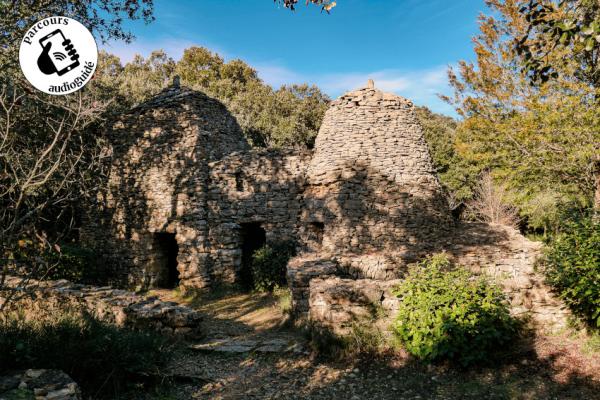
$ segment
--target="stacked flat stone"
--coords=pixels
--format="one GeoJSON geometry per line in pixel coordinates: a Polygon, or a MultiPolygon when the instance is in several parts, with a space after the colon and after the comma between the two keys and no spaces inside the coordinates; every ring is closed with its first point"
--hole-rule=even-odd
{"type": "Polygon", "coordinates": [[[449,230],[451,221],[446,199],[433,169],[430,154],[411,102],[401,97],[368,87],[344,95],[332,103],[325,116],[316,140],[315,152],[307,172],[308,186],[305,195],[304,221],[318,220],[324,224],[323,249],[329,252],[363,254],[370,252],[385,251],[402,252],[416,243],[426,245],[449,230]]]}
{"type": "MultiPolygon", "coordinates": [[[[22,291],[27,296],[19,296],[20,300],[8,304],[17,310],[27,310],[26,317],[30,315],[35,318],[36,311],[44,312],[66,310],[85,311],[103,322],[120,327],[128,327],[142,330],[147,329],[154,330],[163,334],[195,338],[202,337],[200,324],[203,318],[200,313],[188,307],[172,302],[163,301],[155,296],[143,296],[129,291],[107,287],[99,287],[87,285],[75,284],[65,280],[47,281],[39,281],[28,279],[24,286],[22,278],[8,276],[5,283],[6,288],[22,291]]],[[[0,306],[4,300],[0,296],[0,306]]]]}
{"type": "MultiPolygon", "coordinates": [[[[479,223],[463,223],[456,227],[453,234],[438,242],[435,252],[444,252],[455,262],[468,268],[475,274],[484,274],[494,279],[503,289],[510,304],[511,314],[517,317],[526,317],[536,329],[555,331],[565,327],[570,314],[567,308],[544,283],[543,277],[535,272],[535,263],[541,252],[541,244],[527,239],[514,229],[504,226],[479,223]]],[[[344,335],[350,332],[352,326],[358,319],[370,316],[373,309],[385,311],[380,325],[388,328],[392,322],[399,305],[399,299],[393,295],[392,289],[400,280],[357,279],[344,274],[338,265],[337,273],[333,267],[309,281],[308,285],[300,281],[296,290],[299,310],[308,310],[310,319],[317,325],[328,329],[338,335],[344,335]],[[308,297],[308,308],[302,309],[304,303],[308,297]]]]}
{"type": "Polygon", "coordinates": [[[325,116],[315,143],[315,152],[307,171],[307,187],[304,193],[304,206],[301,226],[319,222],[324,228],[321,246],[312,248],[319,256],[301,255],[291,262],[288,273],[296,310],[300,313],[307,313],[309,283],[303,278],[303,270],[324,270],[319,276],[332,275],[330,264],[335,263],[337,272],[333,274],[355,279],[393,280],[401,277],[407,264],[430,252],[436,242],[450,231],[452,224],[448,204],[435,173],[424,136],[411,102],[399,96],[382,92],[370,86],[345,94],[332,103],[325,116]],[[330,259],[329,263],[315,260],[330,259]]]}
{"type": "Polygon", "coordinates": [[[222,103],[199,92],[175,85],[166,89],[146,103],[134,108],[119,119],[109,133],[111,147],[107,151],[110,155],[110,173],[106,187],[99,192],[95,203],[88,205],[86,216],[81,232],[81,241],[96,251],[102,263],[100,267],[119,284],[125,283],[140,288],[159,286],[167,280],[166,262],[154,233],[160,232],[175,233],[179,250],[177,260],[179,275],[183,285],[189,287],[204,287],[211,283],[211,266],[207,201],[210,163],[236,151],[250,149],[237,122],[222,103]]]}
{"type": "Polygon", "coordinates": [[[242,264],[242,225],[249,223],[260,223],[266,234],[266,243],[273,243],[285,241],[297,242],[299,233],[299,218],[303,203],[303,192],[305,184],[305,172],[312,154],[308,151],[261,149],[255,149],[251,151],[237,152],[209,164],[210,172],[207,207],[208,211],[209,239],[214,281],[231,283],[235,282],[242,264]]]}
{"type": "Polygon", "coordinates": [[[540,249],[517,233],[486,225],[454,225],[445,196],[435,174],[428,148],[411,101],[377,90],[371,80],[367,87],[346,94],[331,103],[317,137],[314,151],[250,149],[236,121],[223,104],[201,93],[180,86],[177,82],[152,99],[123,115],[110,130],[111,146],[107,151],[110,176],[93,204],[88,205],[81,236],[82,242],[96,251],[100,266],[114,282],[144,288],[162,285],[168,277],[167,260],[156,233],[173,233],[178,247],[177,266],[181,286],[197,288],[240,281],[245,224],[259,225],[265,232],[267,245],[281,241],[295,241],[300,254],[289,262],[287,274],[295,310],[317,322],[343,331],[366,304],[394,312],[390,283],[404,276],[407,265],[436,252],[445,251],[476,272],[487,272],[503,282],[515,314],[527,313],[542,323],[563,324],[566,313],[532,269],[540,249]],[[363,296],[365,291],[382,294],[376,304],[369,304],[373,296],[363,296]],[[343,315],[346,308],[356,315],[343,315]]]}
{"type": "Polygon", "coordinates": [[[546,328],[559,328],[565,325],[568,313],[563,304],[557,300],[533,269],[542,245],[529,241],[512,228],[482,224],[454,224],[451,220],[448,206],[434,172],[426,144],[411,102],[398,96],[377,91],[371,82],[367,87],[344,95],[334,102],[326,114],[316,141],[315,152],[307,172],[308,186],[304,193],[303,225],[315,220],[324,224],[323,245],[311,253],[301,254],[289,263],[288,275],[295,311],[301,315],[308,315],[315,326],[321,326],[341,335],[348,333],[355,321],[372,314],[373,309],[386,311],[382,324],[388,327],[398,307],[398,299],[392,294],[392,288],[404,274],[408,265],[436,252],[446,252],[458,263],[466,266],[476,273],[484,273],[493,277],[501,284],[510,301],[512,313],[517,316],[528,315],[535,325],[546,328]]]}
{"type": "Polygon", "coordinates": [[[81,392],[77,383],[72,380],[72,378],[62,371],[58,370],[40,369],[30,369],[23,371],[17,371],[5,376],[0,376],[0,399],[12,400],[21,399],[52,400],[82,400],[81,392]]]}

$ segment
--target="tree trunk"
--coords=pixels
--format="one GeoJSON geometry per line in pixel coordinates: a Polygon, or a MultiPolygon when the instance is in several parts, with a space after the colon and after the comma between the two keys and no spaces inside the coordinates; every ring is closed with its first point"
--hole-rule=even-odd
{"type": "Polygon", "coordinates": [[[595,188],[593,208],[594,218],[596,221],[600,221],[600,154],[596,154],[593,160],[593,168],[594,174],[595,188]]]}

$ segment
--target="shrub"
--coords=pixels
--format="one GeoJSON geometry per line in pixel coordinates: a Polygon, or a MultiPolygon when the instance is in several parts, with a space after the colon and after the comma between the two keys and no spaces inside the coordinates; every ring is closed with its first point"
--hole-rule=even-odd
{"type": "Polygon", "coordinates": [[[92,267],[94,258],[94,254],[90,250],[72,245],[66,244],[60,246],[60,252],[49,253],[47,257],[50,265],[52,265],[47,276],[50,279],[66,279],[70,281],[77,282],[94,280],[96,277],[92,267]]]}
{"type": "Polygon", "coordinates": [[[29,319],[14,315],[4,317],[0,323],[0,374],[12,369],[39,368],[59,369],[64,371],[80,384],[87,398],[102,395],[112,398],[134,379],[149,373],[156,373],[160,367],[166,364],[169,352],[163,350],[167,343],[165,339],[153,333],[143,333],[126,329],[121,329],[102,323],[88,315],[74,312],[66,312],[61,315],[44,315],[29,319]]]}
{"type": "Polygon", "coordinates": [[[292,296],[291,292],[289,288],[280,287],[274,289],[273,294],[277,298],[279,307],[284,315],[291,315],[292,311],[292,296]]]}
{"type": "Polygon", "coordinates": [[[22,266],[22,269],[13,272],[27,275],[37,279],[66,279],[74,282],[89,281],[93,281],[98,278],[99,271],[91,267],[94,263],[94,255],[92,251],[72,244],[63,244],[41,249],[39,245],[36,245],[31,239],[23,239],[19,241],[19,249],[13,253],[15,264],[22,266]]]}
{"type": "Polygon", "coordinates": [[[272,245],[266,245],[254,252],[251,265],[252,277],[254,289],[258,291],[271,291],[286,284],[286,269],[288,261],[295,253],[295,246],[290,242],[282,242],[272,245]]]}
{"type": "Polygon", "coordinates": [[[410,353],[419,358],[428,361],[443,359],[455,360],[465,365],[484,360],[496,346],[500,346],[510,340],[516,331],[516,322],[511,318],[503,294],[498,286],[491,283],[483,276],[473,276],[466,268],[453,266],[447,257],[442,254],[431,257],[416,265],[411,266],[405,280],[395,289],[395,293],[400,299],[400,306],[393,328],[396,337],[410,353]]]}
{"type": "Polygon", "coordinates": [[[328,328],[312,323],[309,327],[310,339],[310,343],[313,349],[321,356],[328,358],[340,360],[347,359],[354,359],[357,357],[373,357],[381,354],[390,347],[384,332],[377,325],[377,318],[373,316],[351,322],[350,330],[345,334],[341,336],[337,335],[328,328]]]}
{"type": "Polygon", "coordinates": [[[516,228],[519,223],[518,211],[509,203],[509,193],[505,185],[495,183],[492,177],[489,173],[485,173],[478,184],[475,189],[474,198],[468,204],[469,211],[473,214],[476,219],[489,223],[498,224],[509,226],[516,228]]]}
{"type": "Polygon", "coordinates": [[[561,297],[571,308],[575,313],[593,326],[600,327],[600,223],[594,222],[592,218],[584,217],[577,220],[568,222],[562,232],[551,239],[543,261],[543,268],[548,282],[557,289],[561,297]]]}

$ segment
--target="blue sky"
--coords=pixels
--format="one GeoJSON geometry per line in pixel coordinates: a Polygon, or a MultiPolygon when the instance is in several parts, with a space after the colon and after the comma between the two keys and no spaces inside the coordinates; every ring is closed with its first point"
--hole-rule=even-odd
{"type": "Polygon", "coordinates": [[[436,93],[448,93],[446,69],[460,60],[473,58],[471,38],[477,33],[477,15],[486,9],[483,0],[338,0],[331,14],[321,13],[318,7],[306,7],[301,0],[296,13],[276,5],[272,0],[155,0],[155,22],[148,25],[138,22],[131,22],[126,26],[138,37],[132,44],[114,43],[104,48],[128,62],[137,53],[147,56],[153,49],[162,49],[175,59],[180,59],[184,49],[193,45],[203,46],[219,53],[226,59],[240,58],[258,70],[260,77],[266,82],[277,88],[282,84],[306,82],[317,85],[332,97],[365,85],[367,78],[374,78],[377,88],[399,94],[439,112],[455,116],[452,108],[438,99],[436,93]]]}

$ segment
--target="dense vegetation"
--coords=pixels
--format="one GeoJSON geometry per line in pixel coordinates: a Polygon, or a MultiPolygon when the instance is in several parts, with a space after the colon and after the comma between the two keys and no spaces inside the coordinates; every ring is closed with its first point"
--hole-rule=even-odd
{"type": "Polygon", "coordinates": [[[28,319],[15,315],[0,319],[0,375],[16,369],[37,368],[59,369],[66,372],[81,386],[86,398],[116,398],[124,391],[132,388],[132,383],[144,380],[164,367],[170,356],[167,348],[168,344],[165,338],[153,333],[145,333],[119,328],[102,323],[88,315],[73,311],[66,311],[62,313],[41,314],[28,319]]]}
{"type": "Polygon", "coordinates": [[[542,233],[551,246],[546,262],[547,279],[578,314],[588,321],[597,321],[600,301],[600,265],[597,245],[598,215],[600,211],[600,38],[600,3],[592,1],[489,0],[490,13],[480,16],[480,34],[474,38],[475,62],[460,62],[458,68],[449,70],[450,82],[454,89],[454,95],[446,98],[463,118],[457,125],[451,150],[445,152],[446,159],[456,158],[459,167],[448,176],[441,176],[449,188],[467,199],[477,192],[472,190],[476,179],[491,178],[487,197],[499,206],[488,207],[491,201],[484,201],[482,209],[504,209],[507,216],[516,210],[524,231],[542,233]]]}
{"type": "Polygon", "coordinates": [[[100,85],[111,88],[120,99],[119,106],[126,107],[141,102],[151,97],[171,83],[175,75],[180,75],[182,84],[201,91],[222,101],[236,117],[249,141],[254,145],[276,147],[281,146],[312,147],[329,99],[317,87],[304,84],[285,86],[275,90],[260,80],[256,71],[242,60],[236,59],[227,62],[220,56],[203,47],[191,47],[185,50],[181,60],[176,61],[169,57],[161,50],[156,50],[147,58],[138,55],[130,62],[123,65],[117,56],[101,52],[96,79],[100,85]]]}
{"type": "MultiPolygon", "coordinates": [[[[417,109],[437,172],[453,206],[466,202],[472,218],[519,226],[525,231],[546,235],[549,247],[543,270],[564,299],[584,319],[598,326],[600,301],[599,223],[590,216],[600,212],[600,24],[600,5],[596,0],[572,1],[488,0],[489,13],[480,17],[480,32],[474,39],[475,62],[462,62],[448,73],[454,94],[445,99],[455,107],[461,120],[438,115],[423,107],[417,109]],[[564,216],[573,212],[580,217],[569,223],[564,216]]],[[[126,63],[102,51],[96,77],[85,89],[73,95],[56,97],[35,93],[19,73],[17,46],[26,29],[35,21],[50,15],[69,15],[89,26],[100,40],[131,40],[132,35],[121,26],[126,18],[152,22],[152,1],[66,1],[0,2],[0,219],[0,292],[3,275],[22,268],[33,270],[37,276],[82,279],[85,255],[76,246],[80,204],[93,195],[104,178],[104,132],[113,116],[161,91],[178,74],[184,84],[221,100],[236,117],[252,146],[277,147],[312,147],[329,99],[317,87],[304,84],[285,86],[275,89],[261,81],[256,70],[241,60],[227,60],[203,47],[189,47],[178,61],[159,50],[126,63]]],[[[425,359],[454,358],[465,364],[484,358],[491,345],[505,342],[514,329],[497,288],[482,279],[471,280],[462,268],[452,269],[447,260],[436,257],[414,268],[397,293],[404,299],[395,329],[399,338],[413,354],[425,359]]],[[[93,369],[105,380],[107,364],[114,363],[125,376],[128,372],[115,355],[125,354],[148,358],[148,367],[159,361],[152,352],[161,344],[127,331],[117,338],[116,332],[89,319],[75,320],[66,318],[48,326],[15,324],[2,326],[3,353],[0,365],[23,366],[26,359],[40,366],[51,365],[49,359],[84,383],[93,369]],[[66,362],[75,351],[95,356],[79,370],[66,362]],[[135,346],[145,343],[150,354],[135,346]],[[72,343],[61,356],[64,342],[72,343]]],[[[271,290],[284,283],[288,250],[266,247],[255,255],[253,263],[254,284],[257,290],[271,290]]],[[[329,12],[335,1],[310,0],[329,12]]],[[[123,359],[124,364],[138,365],[147,359],[123,359]]],[[[285,7],[293,8],[297,0],[280,0],[285,7]]]]}
{"type": "Polygon", "coordinates": [[[513,338],[516,331],[516,324],[510,316],[507,304],[500,288],[483,276],[475,277],[466,269],[453,265],[445,255],[439,254],[413,266],[395,292],[400,299],[400,307],[393,327],[395,335],[410,353],[421,359],[432,361],[443,359],[457,360],[464,366],[487,359],[493,350],[499,348],[513,338]]]}
{"type": "Polygon", "coordinates": [[[255,290],[262,292],[272,292],[279,288],[283,288],[287,282],[286,274],[287,270],[287,264],[290,258],[295,255],[295,245],[291,242],[280,242],[270,245],[266,245],[259,249],[253,254],[251,264],[252,281],[255,290]]]}
{"type": "Polygon", "coordinates": [[[591,323],[595,328],[600,328],[600,223],[595,223],[589,218],[579,218],[566,224],[562,233],[553,238],[550,243],[543,263],[548,280],[554,287],[558,289],[562,299],[584,320],[591,323]]]}
{"type": "Polygon", "coordinates": [[[560,71],[559,77],[541,86],[532,86],[528,77],[520,72],[525,59],[515,48],[515,41],[523,36],[527,28],[526,15],[518,11],[525,1],[495,1],[488,1],[492,12],[480,18],[480,34],[474,38],[475,63],[461,62],[457,70],[451,69],[448,76],[456,94],[447,100],[454,105],[463,119],[457,126],[453,148],[461,160],[461,166],[454,179],[472,187],[472,178],[488,170],[496,182],[505,184],[512,204],[516,207],[529,229],[547,232],[560,230],[560,216],[562,211],[570,209],[586,209],[592,207],[598,176],[596,162],[600,140],[600,117],[599,88],[594,81],[579,72],[582,67],[576,58],[569,57],[568,48],[557,49],[549,55],[556,63],[556,69],[560,71]]]}

